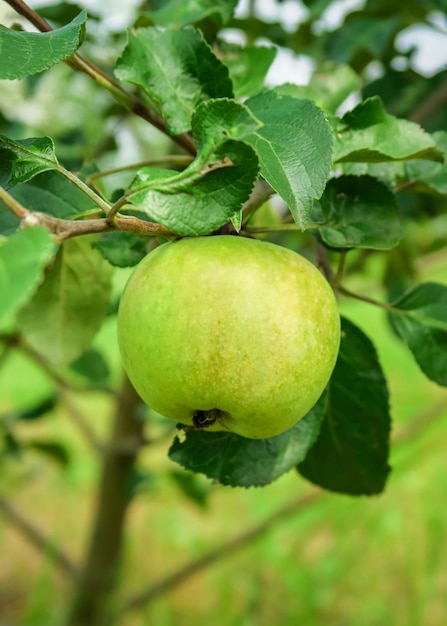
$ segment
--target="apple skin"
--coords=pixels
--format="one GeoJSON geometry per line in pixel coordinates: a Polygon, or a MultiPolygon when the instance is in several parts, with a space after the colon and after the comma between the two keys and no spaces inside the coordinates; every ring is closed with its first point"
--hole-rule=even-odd
{"type": "Polygon", "coordinates": [[[290,428],[312,408],[325,388],[335,365],[340,341],[340,319],[333,291],[316,267],[295,252],[271,243],[235,236],[223,235],[183,239],[161,245],[141,261],[130,278],[122,295],[118,316],[118,339],[124,367],[133,385],[143,400],[157,412],[184,424],[216,431],[229,431],[245,437],[259,439],[272,437],[290,428]]]}

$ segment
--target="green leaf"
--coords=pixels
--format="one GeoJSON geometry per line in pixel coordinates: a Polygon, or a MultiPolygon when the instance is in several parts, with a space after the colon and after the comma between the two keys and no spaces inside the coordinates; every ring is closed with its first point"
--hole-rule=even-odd
{"type": "Polygon", "coordinates": [[[314,101],[320,108],[333,114],[337,109],[346,99],[349,95],[361,88],[361,80],[357,73],[348,65],[335,65],[331,62],[326,62],[321,65],[312,75],[307,85],[300,85],[288,83],[279,86],[275,89],[279,93],[302,99],[308,99],[314,101]]]}
{"type": "Polygon", "coordinates": [[[52,395],[39,401],[36,405],[32,407],[22,411],[16,415],[16,419],[24,421],[32,421],[41,418],[54,409],[58,402],[58,398],[57,395],[52,395]]]}
{"type": "MultiPolygon", "coordinates": [[[[447,157],[443,164],[423,161],[410,161],[405,164],[405,178],[409,181],[417,181],[416,190],[423,191],[434,192],[440,194],[447,195],[447,157]]],[[[447,131],[436,131],[432,136],[439,148],[444,151],[444,155],[447,155],[447,131]]]]}
{"type": "Polygon", "coordinates": [[[209,483],[202,478],[194,474],[188,472],[175,470],[169,472],[169,475],[173,480],[185,496],[191,501],[203,508],[207,507],[209,500],[209,496],[211,487],[209,483]]]}
{"type": "Polygon", "coordinates": [[[156,24],[163,26],[174,26],[181,27],[198,22],[208,17],[216,19],[220,25],[226,24],[232,17],[237,4],[238,0],[161,0],[156,1],[152,0],[150,4],[153,9],[150,13],[151,17],[156,24]]]}
{"type": "Polygon", "coordinates": [[[15,141],[5,136],[0,135],[0,155],[1,159],[0,172],[0,180],[1,184],[4,188],[8,189],[20,183],[24,183],[40,173],[58,168],[58,162],[56,157],[54,144],[51,138],[47,137],[37,138],[31,138],[19,141],[15,141]]]}
{"type": "Polygon", "coordinates": [[[191,130],[191,120],[193,112],[199,103],[207,99],[232,96],[232,87],[227,68],[223,64],[215,55],[199,31],[189,27],[182,30],[149,27],[138,29],[135,34],[129,33],[127,46],[117,62],[115,73],[119,79],[140,86],[149,97],[159,108],[168,129],[174,136],[191,130]]]}
{"type": "Polygon", "coordinates": [[[382,102],[379,97],[371,97],[357,105],[353,110],[345,114],[342,119],[337,122],[335,129],[336,140],[334,158],[334,162],[375,162],[410,159],[425,159],[443,162],[444,154],[442,150],[436,146],[435,140],[417,124],[403,119],[399,119],[387,113],[382,102]]]}
{"type": "Polygon", "coordinates": [[[440,385],[447,386],[447,286],[436,283],[424,283],[407,292],[392,305],[397,311],[391,313],[391,319],[394,327],[400,336],[410,349],[417,363],[426,376],[440,385]]]}
{"type": "Polygon", "coordinates": [[[242,141],[260,124],[244,105],[225,99],[207,101],[198,106],[193,118],[193,135],[198,151],[196,159],[182,172],[142,168],[131,186],[128,200],[152,219],[180,235],[191,236],[208,234],[224,224],[238,211],[249,197],[258,173],[258,159],[253,149],[242,141]]]}
{"type": "Polygon", "coordinates": [[[230,77],[232,81],[235,98],[239,98],[252,96],[257,93],[263,88],[266,75],[277,53],[277,49],[272,46],[249,46],[243,47],[236,44],[227,42],[223,40],[219,42],[219,57],[229,69],[230,77]]]}
{"type": "Polygon", "coordinates": [[[203,430],[188,430],[183,441],[177,436],[169,451],[169,458],[187,469],[202,474],[224,485],[246,487],[267,485],[289,470],[304,458],[307,451],[317,437],[326,403],[324,394],[310,412],[287,431],[275,437],[264,439],[247,439],[231,433],[221,432],[210,433],[203,430]]]}
{"type": "Polygon", "coordinates": [[[310,481],[328,490],[354,495],[370,495],[379,493],[383,490],[390,470],[388,462],[390,423],[388,389],[374,346],[365,334],[358,327],[342,317],[342,337],[339,355],[334,372],[328,386],[328,401],[326,411],[318,438],[303,462],[298,465],[299,472],[310,481]]]}
{"type": "Polygon", "coordinates": [[[329,180],[321,200],[321,207],[324,217],[324,225],[319,231],[324,242],[334,248],[366,248],[384,250],[394,247],[403,238],[403,232],[400,224],[397,204],[394,196],[384,184],[369,176],[343,176],[329,180]]]}
{"type": "MultiPolygon", "coordinates": [[[[97,211],[97,206],[93,204],[92,200],[81,190],[56,172],[51,171],[40,174],[26,183],[18,185],[9,191],[10,195],[26,208],[30,210],[45,213],[61,219],[72,219],[88,213],[93,209],[97,211]]],[[[3,205],[0,202],[0,209],[3,205]]]]}
{"type": "Polygon", "coordinates": [[[44,440],[29,440],[23,443],[23,447],[30,449],[32,449],[58,463],[64,467],[68,466],[70,462],[70,455],[66,447],[62,444],[56,441],[44,440]]]}
{"type": "Polygon", "coordinates": [[[27,302],[37,288],[42,279],[44,270],[53,257],[57,248],[47,230],[39,227],[34,227],[21,230],[11,236],[0,248],[0,320],[3,320],[4,316],[15,314],[19,308],[27,302]]]}
{"type": "Polygon", "coordinates": [[[148,247],[148,237],[138,236],[131,233],[118,232],[116,233],[104,233],[99,240],[93,243],[93,247],[99,250],[104,258],[112,265],[118,267],[129,267],[137,265],[147,253],[148,247]]]}
{"type": "Polygon", "coordinates": [[[109,367],[101,353],[94,349],[89,349],[77,359],[71,363],[70,367],[73,371],[87,379],[93,384],[101,386],[107,384],[110,373],[109,367]]]}
{"type": "Polygon", "coordinates": [[[43,355],[52,364],[63,365],[71,362],[77,358],[89,347],[107,312],[110,294],[110,281],[112,268],[102,257],[99,252],[93,249],[86,238],[75,238],[67,241],[62,245],[53,263],[47,272],[44,281],[33,298],[21,312],[18,317],[21,332],[30,346],[43,355]]]}
{"type": "Polygon", "coordinates": [[[323,192],[332,165],[332,132],[325,115],[314,103],[308,100],[298,100],[289,96],[280,95],[273,90],[265,91],[249,100],[245,103],[263,125],[248,139],[258,153],[260,160],[261,174],[287,204],[297,224],[304,229],[308,223],[315,199],[319,198],[323,192]]]}
{"type": "Polygon", "coordinates": [[[63,59],[72,55],[80,45],[82,40],[83,26],[87,18],[87,11],[82,11],[71,23],[59,29],[44,33],[34,33],[12,30],[0,25],[0,56],[2,60],[0,67],[0,79],[19,79],[36,74],[51,67],[63,59]]]}

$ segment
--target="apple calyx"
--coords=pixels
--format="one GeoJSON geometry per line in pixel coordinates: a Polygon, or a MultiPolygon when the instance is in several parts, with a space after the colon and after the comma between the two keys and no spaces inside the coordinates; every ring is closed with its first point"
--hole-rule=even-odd
{"type": "Polygon", "coordinates": [[[193,415],[193,425],[196,430],[201,430],[209,427],[217,422],[223,423],[223,418],[227,416],[227,413],[219,409],[210,409],[208,410],[197,410],[193,415]]]}

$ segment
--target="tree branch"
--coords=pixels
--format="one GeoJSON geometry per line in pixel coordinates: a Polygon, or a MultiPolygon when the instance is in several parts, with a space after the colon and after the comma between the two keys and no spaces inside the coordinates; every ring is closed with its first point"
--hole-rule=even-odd
{"type": "Polygon", "coordinates": [[[0,511],[7,520],[32,544],[39,550],[47,555],[57,563],[62,571],[67,575],[72,578],[76,577],[78,573],[77,567],[67,555],[48,537],[32,522],[21,513],[6,499],[0,496],[0,511]]]}
{"type": "Polygon", "coordinates": [[[144,443],[143,435],[144,421],[139,417],[138,412],[141,401],[126,376],[123,383],[114,420],[113,433],[105,454],[94,525],[90,539],[85,562],[79,581],[70,615],[67,623],[71,626],[109,626],[111,595],[115,586],[121,559],[125,518],[132,495],[131,484],[135,465],[140,447],[136,445],[128,446],[122,445],[130,441],[144,443]]]}
{"type": "Polygon", "coordinates": [[[201,557],[192,561],[182,568],[151,586],[145,591],[129,599],[122,609],[123,612],[135,610],[185,581],[191,576],[228,556],[249,544],[272,529],[276,523],[293,515],[321,500],[329,493],[321,491],[314,491],[289,503],[274,513],[265,520],[201,557]]]}
{"type": "MultiPolygon", "coordinates": [[[[134,96],[125,91],[119,84],[108,76],[92,63],[83,57],[76,51],[73,56],[64,61],[75,69],[81,71],[86,74],[102,87],[108,90],[116,100],[128,110],[149,122],[152,125],[168,136],[188,153],[195,155],[196,151],[191,135],[187,133],[175,136],[171,135],[167,129],[163,119],[155,113],[134,96]]],[[[41,32],[49,32],[53,30],[52,26],[27,5],[23,0],[5,0],[5,2],[19,14],[23,16],[41,32]]]]}
{"type": "Polygon", "coordinates": [[[447,80],[445,80],[433,91],[431,91],[424,101],[423,100],[417,108],[410,114],[408,119],[417,123],[422,124],[426,121],[435,113],[444,106],[447,104],[447,80]]]}

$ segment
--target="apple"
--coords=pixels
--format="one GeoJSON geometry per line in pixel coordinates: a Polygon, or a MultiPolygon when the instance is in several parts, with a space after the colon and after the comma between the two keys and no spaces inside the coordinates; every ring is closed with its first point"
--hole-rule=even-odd
{"type": "Polygon", "coordinates": [[[322,393],[332,373],[338,353],[340,337],[340,319],[333,291],[323,276],[314,265],[293,251],[271,243],[237,236],[221,235],[183,239],[163,244],[145,257],[132,274],[122,295],[118,316],[118,339],[124,367],[134,387],[144,401],[160,414],[196,428],[206,428],[210,431],[229,431],[245,437],[258,439],[272,437],[290,428],[311,409],[322,393]]]}

